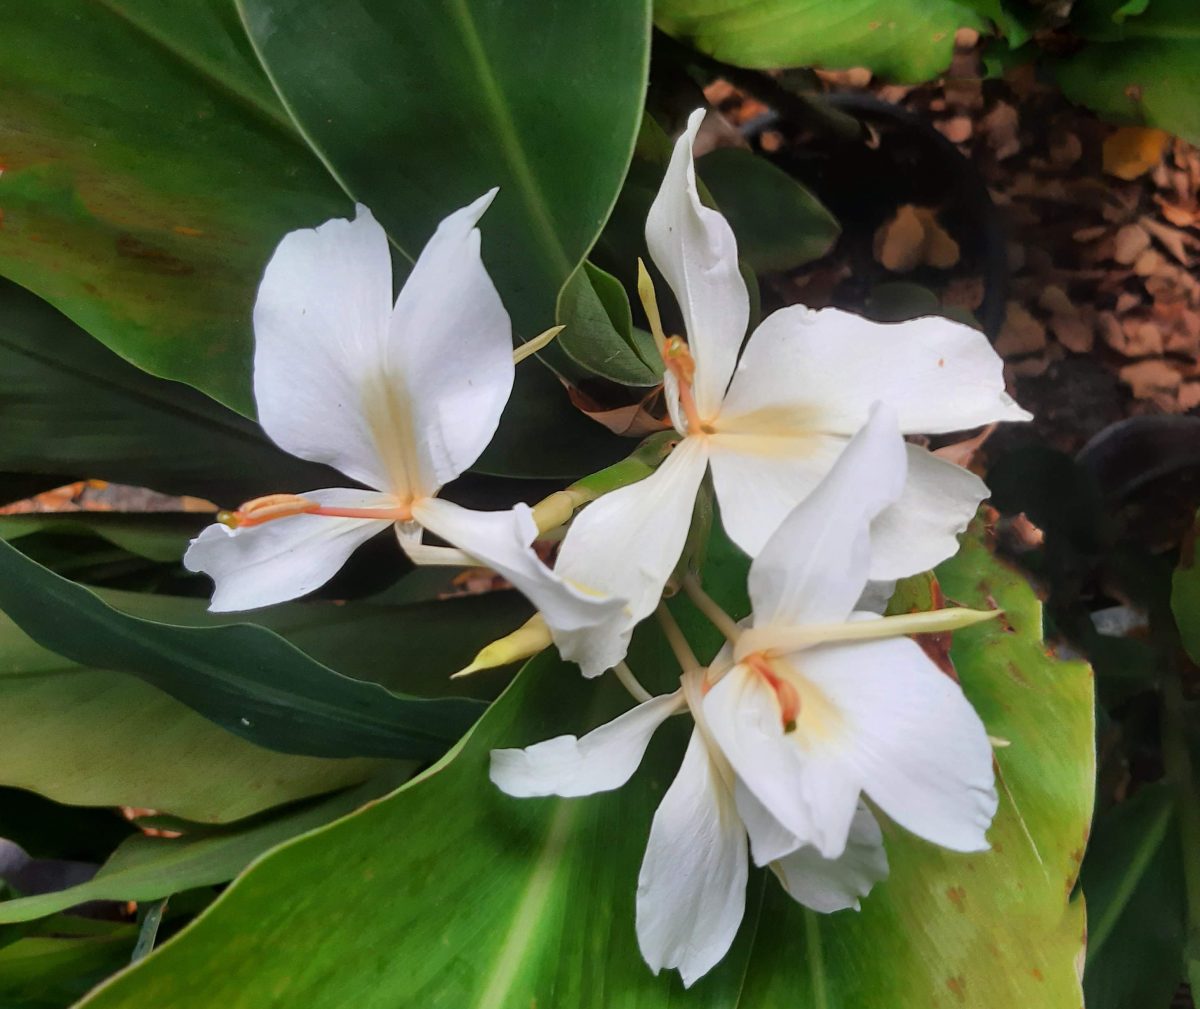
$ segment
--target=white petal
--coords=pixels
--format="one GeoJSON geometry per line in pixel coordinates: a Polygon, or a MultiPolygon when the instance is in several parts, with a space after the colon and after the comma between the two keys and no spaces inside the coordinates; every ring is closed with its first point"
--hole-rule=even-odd
{"type": "Polygon", "coordinates": [[[756,626],[835,622],[845,620],[866,587],[871,560],[871,521],[900,496],[906,480],[906,446],[898,431],[895,412],[886,404],[876,404],[865,427],[853,437],[822,482],[782,523],[750,566],[748,585],[756,626]]]}
{"type": "Polygon", "coordinates": [[[554,569],[562,579],[585,590],[626,600],[626,609],[617,628],[602,628],[588,645],[588,663],[578,659],[586,675],[595,675],[624,658],[634,626],[656,608],[664,585],[680,557],[691,520],[696,494],[707,466],[703,444],[698,439],[684,439],[653,474],[643,480],[617,490],[586,506],[571,524],[563,543],[554,569]]]}
{"type": "MultiPolygon", "coordinates": [[[[216,582],[210,610],[221,612],[252,609],[297,598],[318,588],[335,575],[359,544],[391,525],[392,521],[300,514],[234,530],[218,523],[205,528],[191,544],[183,560],[186,569],[207,574],[216,582]]],[[[396,503],[391,496],[363,490],[327,489],[307,492],[301,496],[326,507],[351,508],[394,508],[396,503]]]]}
{"type": "Polygon", "coordinates": [[[557,795],[565,797],[577,797],[615,789],[624,784],[638,767],[654,732],[669,716],[683,706],[682,696],[678,692],[652,698],[583,736],[563,735],[520,749],[498,749],[491,752],[490,779],[505,793],[518,797],[557,795]]]}
{"type": "Polygon", "coordinates": [[[810,494],[825,476],[847,444],[847,439],[839,435],[811,435],[794,438],[780,438],[748,432],[722,432],[708,438],[710,463],[723,526],[732,540],[751,557],[758,556],[768,540],[794,508],[810,494]]]}
{"type": "MultiPolygon", "coordinates": [[[[780,705],[773,690],[759,674],[739,664],[715,685],[705,697],[703,709],[708,728],[741,782],[774,819],[800,843],[815,845],[825,857],[837,857],[843,850],[860,791],[850,775],[853,769],[840,767],[834,760],[813,760],[813,745],[829,731],[827,705],[811,691],[802,692],[798,724],[793,731],[785,734],[780,705]]],[[[755,856],[778,855],[764,831],[755,856]]],[[[743,810],[748,822],[759,822],[748,809],[743,810]]]]}
{"type": "Polygon", "coordinates": [[[888,876],[888,863],[879,827],[869,810],[861,803],[856,810],[845,851],[836,859],[824,859],[814,847],[804,847],[774,863],[772,867],[787,892],[801,904],[821,913],[830,913],[845,909],[859,909],[860,898],[866,896],[874,885],[888,876]]]}
{"type": "Polygon", "coordinates": [[[870,578],[874,580],[892,580],[930,569],[958,551],[958,535],[964,531],[989,491],[981,479],[963,468],[939,458],[923,448],[909,444],[907,448],[908,476],[900,497],[872,521],[870,578]]]}
{"type": "Polygon", "coordinates": [[[646,239],[651,257],[671,287],[682,311],[689,347],[696,364],[694,391],[698,410],[705,419],[717,413],[736,362],[750,314],[747,289],[739,271],[736,239],[722,214],[700,203],[691,148],[705,114],[703,109],[693,111],[684,134],[677,141],[661,187],[646,220],[646,239]]]}
{"type": "Polygon", "coordinates": [[[682,765],[654,816],[637,887],[637,934],[641,953],[655,975],[664,968],[678,968],[686,988],[716,965],[732,945],[744,913],[747,876],[746,836],[732,801],[697,731],[693,731],[682,765]]]}
{"type": "Polygon", "coordinates": [[[425,498],[413,503],[413,517],[424,527],[503,576],[528,598],[542,614],[563,657],[582,664],[593,659],[590,650],[596,643],[615,637],[626,608],[622,599],[573,585],[543,563],[531,547],[538,534],[531,510],[523,503],[507,511],[487,512],[473,511],[437,498],[425,498]]]}
{"type": "Polygon", "coordinates": [[[445,218],[425,246],[398,297],[390,324],[387,369],[393,386],[408,389],[416,450],[426,482],[419,492],[431,495],[474,463],[493,436],[514,382],[511,322],[480,256],[480,232],[475,226],[496,195],[494,190],[445,218]]]}
{"type": "Polygon", "coordinates": [[[939,433],[966,429],[1001,420],[1017,421],[1031,418],[1005,392],[1001,361],[983,334],[965,325],[935,316],[894,324],[880,324],[834,308],[817,311],[794,305],[771,314],[752,334],[736,370],[721,417],[767,412],[788,419],[790,423],[829,433],[851,434],[864,424],[871,404],[882,399],[896,408],[903,433],[939,433]]]}
{"type": "Polygon", "coordinates": [[[305,459],[334,466],[349,477],[380,489],[389,489],[387,469],[379,453],[363,399],[362,377],[379,371],[391,308],[392,274],[387,236],[366,207],[359,205],[355,220],[334,219],[317,228],[286,234],[267,265],[252,313],[255,333],[254,387],[259,419],[268,435],[287,452],[305,459]]]}
{"type": "Polygon", "coordinates": [[[783,826],[757,798],[741,779],[737,778],[734,785],[736,807],[749,836],[751,853],[756,866],[765,866],[803,847],[803,842],[783,826]]]}
{"type": "Polygon", "coordinates": [[[828,699],[840,718],[821,747],[822,761],[837,761],[888,816],[910,831],[934,843],[958,851],[986,850],[985,834],[997,807],[991,748],[985,728],[958,685],[938,669],[915,642],[905,638],[812,648],[793,658],[804,674],[828,699]]]}

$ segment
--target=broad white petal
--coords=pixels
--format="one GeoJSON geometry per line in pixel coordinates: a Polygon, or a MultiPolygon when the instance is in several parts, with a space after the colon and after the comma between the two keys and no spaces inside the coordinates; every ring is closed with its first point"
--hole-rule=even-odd
{"type": "MultiPolygon", "coordinates": [[[[315,590],[333,577],[358,546],[393,523],[392,521],[300,514],[234,530],[214,523],[192,541],[182,561],[188,570],[206,573],[214,580],[215,586],[210,609],[215,612],[249,610],[293,599],[315,590]]],[[[330,508],[394,508],[396,502],[391,496],[363,490],[345,489],[326,489],[307,492],[301,496],[330,508]]]]}
{"type": "Polygon", "coordinates": [[[747,876],[746,835],[729,794],[697,730],[693,731],[682,765],[655,814],[637,884],[636,919],[639,949],[655,975],[665,968],[678,968],[686,988],[718,963],[732,945],[744,913],[747,876]]]}
{"type": "Polygon", "coordinates": [[[732,540],[751,557],[757,557],[769,539],[795,507],[813,491],[829,471],[849,441],[844,436],[815,434],[792,438],[781,438],[749,431],[729,433],[723,430],[709,438],[709,457],[723,526],[732,540]]]}
{"type": "MultiPolygon", "coordinates": [[[[389,387],[407,390],[415,446],[424,483],[415,493],[431,495],[474,463],[493,436],[512,389],[514,374],[511,322],[480,256],[481,236],[476,224],[497,193],[495,189],[444,219],[425,246],[398,297],[390,323],[386,367],[389,387]]],[[[405,450],[398,443],[391,450],[405,450]]]]}
{"type": "Polygon", "coordinates": [[[363,394],[363,376],[380,372],[391,307],[392,275],[387,236],[368,210],[359,204],[355,220],[333,219],[317,228],[291,232],[283,238],[266,267],[253,312],[255,337],[254,388],[259,420],[269,436],[283,449],[304,459],[333,466],[351,478],[379,489],[390,489],[387,467],[379,452],[363,394]]]}
{"type": "Polygon", "coordinates": [[[896,502],[880,512],[871,524],[871,549],[870,578],[874,580],[892,580],[930,569],[958,551],[958,535],[964,531],[989,491],[985,483],[971,472],[939,458],[923,448],[909,444],[906,448],[908,463],[907,478],[902,492],[896,502]]]}
{"type": "MultiPolygon", "coordinates": [[[[843,850],[860,791],[846,769],[814,752],[821,739],[827,735],[836,716],[823,697],[810,690],[802,690],[796,728],[785,733],[781,709],[775,693],[761,675],[744,665],[738,665],[716,684],[705,697],[703,711],[708,728],[739,779],[773,818],[800,843],[815,845],[825,857],[837,857],[843,850]]],[[[778,854],[763,832],[757,855],[778,854]]],[[[744,811],[749,822],[758,822],[749,809],[744,811]]]]}
{"type": "Polygon", "coordinates": [[[752,858],[757,866],[765,866],[803,847],[803,842],[783,826],[757,798],[741,779],[737,777],[734,788],[736,807],[749,836],[752,858]]]}
{"type": "Polygon", "coordinates": [[[571,661],[593,662],[592,650],[617,633],[614,629],[623,619],[625,600],[574,585],[546,566],[531,547],[538,534],[531,510],[522,503],[507,511],[479,512],[436,498],[425,498],[413,503],[413,517],[424,527],[506,578],[534,604],[542,614],[563,657],[571,661]]]}
{"type": "Polygon", "coordinates": [[[749,299],[739,268],[736,241],[730,226],[719,212],[701,205],[691,150],[705,113],[701,108],[690,115],[687,128],[676,143],[665,177],[648,215],[645,234],[650,255],[674,292],[683,316],[689,348],[696,363],[694,393],[700,416],[707,418],[717,413],[737,359],[749,319],[749,299]]]}
{"type": "Polygon", "coordinates": [[[638,482],[609,493],[585,507],[570,525],[556,561],[555,572],[564,580],[587,591],[623,599],[627,604],[618,628],[605,627],[588,648],[590,662],[579,661],[586,675],[595,675],[624,658],[633,628],[656,608],[664,586],[682,552],[693,511],[696,494],[707,466],[703,443],[696,439],[684,439],[653,474],[638,482]]]}
{"type": "Polygon", "coordinates": [[[655,729],[683,705],[681,694],[676,693],[654,697],[581,737],[563,735],[520,749],[498,749],[491,752],[490,779],[505,793],[518,797],[557,795],[565,797],[577,797],[615,789],[624,784],[638,767],[655,729]]]}
{"type": "Polygon", "coordinates": [[[866,587],[871,560],[871,523],[881,511],[899,497],[905,484],[906,464],[905,444],[898,431],[895,411],[882,402],[874,407],[866,426],[854,436],[821,483],[781,524],[751,565],[748,581],[755,626],[835,622],[846,619],[866,587]]]}
{"type": "Polygon", "coordinates": [[[997,807],[991,747],[984,726],[956,683],[940,671],[915,642],[904,638],[815,647],[793,657],[807,678],[826,696],[839,717],[821,748],[823,759],[838,761],[877,805],[898,824],[929,841],[957,851],[985,850],[988,846],[985,834],[997,807]]]}
{"type": "Polygon", "coordinates": [[[873,403],[883,399],[898,411],[900,428],[904,433],[940,433],[966,429],[1001,420],[1020,421],[1031,417],[1005,393],[1001,360],[983,334],[967,326],[937,316],[884,325],[838,309],[812,310],[798,305],[773,312],[753,333],[738,364],[721,417],[769,412],[782,422],[828,433],[852,434],[862,426],[873,403]]]}
{"type": "Polygon", "coordinates": [[[888,863],[879,826],[866,806],[860,803],[851,826],[845,851],[836,859],[824,859],[814,847],[803,847],[774,863],[771,867],[791,897],[803,905],[821,913],[830,913],[845,909],[860,909],[860,898],[867,896],[874,884],[887,878],[888,863]]]}

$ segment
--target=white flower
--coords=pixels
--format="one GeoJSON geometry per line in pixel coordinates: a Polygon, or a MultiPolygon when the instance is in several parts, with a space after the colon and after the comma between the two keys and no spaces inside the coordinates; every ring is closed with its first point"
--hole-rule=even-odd
{"type": "MultiPolygon", "coordinates": [[[[748,296],[738,265],[735,237],[722,215],[700,204],[690,150],[704,113],[697,110],[677,145],[645,227],[651,256],[675,293],[684,319],[687,342],[671,337],[665,348],[667,402],[682,441],[653,476],[603,497],[580,512],[565,540],[555,569],[567,579],[631,601],[622,632],[594,650],[603,658],[583,668],[595,676],[622,658],[633,626],[652,611],[682,551],[697,489],[710,468],[725,531],[752,558],[791,511],[811,493],[867,417],[870,404],[882,399],[896,408],[902,433],[944,433],[998,421],[1030,418],[1005,394],[1001,362],[982,333],[937,316],[884,326],[833,308],[815,312],[799,305],[774,312],[754,331],[738,361],[748,319],[748,296]]],[[[872,523],[871,579],[890,580],[927,569],[956,552],[957,539],[988,490],[978,478],[916,446],[908,446],[908,478],[899,499],[872,523]]]]}
{"type": "Polygon", "coordinates": [[[267,265],[254,309],[254,388],[261,426],[279,446],[298,457],[332,466],[371,489],[325,489],[256,499],[199,534],[184,557],[187,568],[208,573],[216,583],[211,609],[222,611],[250,609],[291,599],[316,589],[335,574],[358,545],[390,525],[413,559],[482,563],[496,570],[529,596],[563,639],[610,616],[621,603],[566,587],[530,549],[537,532],[529,507],[482,514],[436,498],[438,491],[472,464],[491,440],[513,386],[514,368],[510,320],[481,259],[477,222],[496,194],[494,190],[444,219],[423,250],[393,306],[389,239],[366,207],[358,206],[354,221],[339,219],[285,236],[267,265]],[[460,549],[448,551],[421,543],[426,529],[460,549]]]}
{"type": "Polygon", "coordinates": [[[879,405],[815,491],[780,525],[750,569],[753,620],[709,671],[685,671],[679,692],[650,699],[581,738],[562,736],[519,750],[493,751],[490,778],[507,794],[578,796],[620,787],[635,771],[656,728],[675,712],[689,709],[696,724],[682,764],[655,815],[638,883],[637,929],[641,950],[650,968],[677,967],[688,985],[720,960],[733,940],[744,912],[748,841],[755,863],[770,866],[794,899],[823,913],[854,906],[888,872],[879,828],[863,801],[864,794],[902,827],[949,848],[971,850],[987,847],[984,833],[996,808],[990,744],[982,724],[960,690],[904,633],[964,626],[981,618],[975,611],[956,610],[889,618],[852,612],[870,572],[871,524],[904,490],[907,458],[892,410],[879,405]]]}

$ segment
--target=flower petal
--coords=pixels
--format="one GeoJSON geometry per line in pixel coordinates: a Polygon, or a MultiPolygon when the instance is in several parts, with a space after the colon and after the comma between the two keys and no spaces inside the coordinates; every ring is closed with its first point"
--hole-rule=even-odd
{"type": "Polygon", "coordinates": [[[507,794],[518,797],[557,795],[565,797],[577,797],[615,789],[624,784],[637,769],[654,732],[663,721],[683,706],[682,696],[677,692],[652,698],[583,736],[563,735],[520,749],[498,749],[491,752],[490,777],[493,783],[507,794]]]}
{"type": "Polygon", "coordinates": [[[413,517],[424,527],[503,576],[528,598],[542,614],[563,657],[571,661],[594,664],[592,649],[603,645],[619,633],[617,627],[623,622],[625,608],[623,599],[575,586],[545,565],[531,547],[538,534],[531,510],[523,503],[507,511],[479,512],[436,498],[423,498],[413,503],[413,517]]]}
{"type": "Polygon", "coordinates": [[[587,591],[624,599],[627,605],[618,627],[599,628],[587,646],[588,662],[578,659],[586,675],[596,675],[623,659],[634,627],[657,607],[663,587],[683,551],[697,492],[707,466],[704,446],[698,439],[684,439],[653,474],[645,479],[612,492],[585,507],[569,527],[554,569],[562,579],[587,591]]]}
{"type": "Polygon", "coordinates": [[[804,676],[823,693],[841,720],[820,747],[820,763],[837,763],[890,818],[920,837],[955,851],[987,850],[986,832],[997,807],[991,746],[982,722],[956,683],[940,671],[913,640],[899,638],[812,648],[794,657],[804,676]]]}
{"type": "Polygon", "coordinates": [[[650,255],[674,292],[683,316],[689,348],[696,364],[694,390],[698,410],[704,418],[716,415],[732,374],[750,315],[747,289],[739,271],[736,238],[724,217],[717,211],[701,205],[691,150],[705,113],[699,108],[689,117],[687,129],[677,141],[661,187],[648,214],[645,233],[650,255]]]}
{"type": "Polygon", "coordinates": [[[843,621],[850,613],[866,587],[870,567],[872,519],[899,497],[905,485],[906,463],[905,444],[898,431],[895,411],[881,402],[873,407],[867,424],[851,440],[821,483],[781,524],[751,565],[748,582],[755,627],[843,621]]]}
{"type": "Polygon", "coordinates": [[[830,913],[845,909],[860,909],[860,897],[865,897],[874,885],[888,876],[888,863],[879,826],[866,806],[860,803],[855,813],[845,851],[837,859],[826,859],[813,847],[803,847],[772,864],[772,868],[788,893],[799,903],[821,913],[830,913]]]}
{"type": "Polygon", "coordinates": [[[708,438],[714,486],[720,507],[722,523],[729,537],[751,557],[757,557],[769,539],[795,507],[812,492],[829,471],[848,442],[844,436],[818,434],[792,438],[780,438],[747,431],[732,433],[723,431],[708,438]]]}
{"type": "Polygon", "coordinates": [[[744,913],[747,876],[746,836],[732,800],[697,730],[693,731],[682,765],[655,814],[638,880],[636,908],[637,934],[641,953],[655,975],[665,968],[678,968],[686,988],[716,965],[732,945],[744,913]]]}
{"type": "Polygon", "coordinates": [[[276,444],[295,456],[336,467],[351,478],[379,489],[389,489],[387,468],[381,458],[363,400],[362,377],[379,370],[391,308],[392,274],[387,236],[366,207],[358,205],[355,220],[333,219],[317,228],[291,232],[282,239],[266,267],[253,312],[255,336],[254,389],[260,423],[276,444]]]}
{"type": "MultiPolygon", "coordinates": [[[[707,727],[740,780],[757,801],[798,843],[815,845],[825,857],[835,858],[843,851],[860,790],[850,775],[853,769],[840,766],[835,760],[814,760],[813,746],[836,726],[836,712],[830,712],[825,700],[810,690],[801,692],[798,724],[792,732],[785,732],[777,696],[761,675],[744,665],[737,665],[708,692],[702,705],[707,727]]],[[[756,860],[778,854],[779,837],[764,830],[756,835],[756,860]]],[[[748,824],[764,826],[748,807],[741,810],[748,824]]]]}
{"type": "Polygon", "coordinates": [[[736,808],[749,836],[751,852],[755,864],[761,868],[803,847],[803,841],[786,829],[756,797],[741,779],[737,777],[734,788],[736,808]]]}
{"type": "Polygon", "coordinates": [[[870,579],[875,580],[892,580],[930,569],[957,552],[959,545],[957,538],[966,528],[989,491],[985,483],[968,470],[939,458],[924,448],[907,444],[907,479],[900,497],[876,517],[871,526],[871,548],[870,579]]]}
{"type": "Polygon", "coordinates": [[[898,411],[900,430],[905,433],[938,433],[962,430],[1001,420],[1018,421],[1031,419],[1005,392],[1001,360],[983,334],[963,324],[938,317],[927,317],[895,324],[880,324],[837,309],[814,310],[794,305],[771,314],[753,333],[740,360],[722,411],[722,428],[727,418],[768,413],[777,423],[829,433],[852,434],[864,424],[871,404],[883,399],[898,411]]]}
{"type": "Polygon", "coordinates": [[[422,251],[396,301],[389,329],[387,371],[393,387],[408,389],[416,452],[425,484],[415,492],[431,495],[474,463],[494,435],[514,382],[511,321],[480,256],[481,236],[475,226],[496,195],[495,189],[444,219],[422,251]]]}
{"type": "MultiPolygon", "coordinates": [[[[217,523],[206,528],[191,542],[183,562],[187,570],[206,573],[216,582],[210,609],[215,612],[250,610],[303,596],[329,581],[358,546],[393,523],[389,519],[379,520],[301,514],[233,530],[217,523]]],[[[393,508],[396,502],[391,496],[363,490],[345,489],[326,489],[307,492],[301,496],[330,508],[393,508]]]]}

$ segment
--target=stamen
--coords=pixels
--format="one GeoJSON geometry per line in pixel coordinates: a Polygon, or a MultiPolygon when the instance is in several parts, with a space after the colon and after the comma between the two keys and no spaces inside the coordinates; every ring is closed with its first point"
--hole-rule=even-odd
{"type": "Polygon", "coordinates": [[[673,336],[666,340],[662,350],[664,365],[675,377],[677,381],[680,405],[684,412],[689,434],[712,433],[712,427],[701,418],[695,400],[692,388],[695,375],[695,362],[686,343],[681,337],[673,336]]]}
{"type": "Polygon", "coordinates": [[[659,352],[664,355],[667,341],[663,330],[655,292],[652,280],[643,262],[639,256],[638,261],[638,277],[637,284],[639,296],[646,314],[652,335],[659,352]]]}
{"type": "Polygon", "coordinates": [[[412,521],[411,507],[406,504],[390,508],[342,508],[325,506],[298,495],[282,494],[273,494],[248,501],[235,511],[220,511],[216,517],[218,522],[232,529],[253,527],[274,520],[302,514],[312,514],[330,517],[357,518],[387,521],[412,521]]]}
{"type": "Polygon", "coordinates": [[[793,732],[796,728],[801,706],[800,694],[794,685],[787,679],[777,674],[766,657],[758,652],[742,661],[762,676],[775,692],[781,711],[781,719],[785,733],[793,732]]]}

